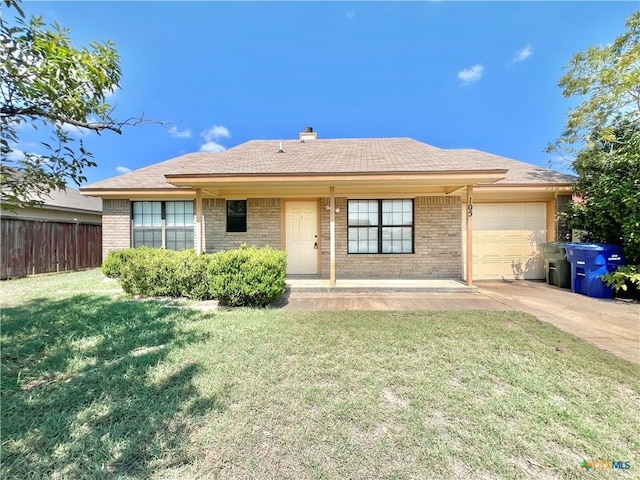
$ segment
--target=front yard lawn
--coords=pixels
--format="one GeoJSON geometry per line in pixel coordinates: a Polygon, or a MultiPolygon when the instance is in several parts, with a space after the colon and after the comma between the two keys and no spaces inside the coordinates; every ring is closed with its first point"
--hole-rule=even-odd
{"type": "Polygon", "coordinates": [[[1,478],[6,479],[44,478],[77,479],[254,478],[258,479],[387,478],[445,479],[460,478],[584,478],[583,460],[630,461],[631,469],[590,472],[596,478],[638,478],[640,388],[639,367],[602,351],[528,315],[510,312],[302,312],[246,309],[206,312],[166,307],[162,302],[130,300],[96,271],[15,280],[0,284],[2,299],[1,478]]]}

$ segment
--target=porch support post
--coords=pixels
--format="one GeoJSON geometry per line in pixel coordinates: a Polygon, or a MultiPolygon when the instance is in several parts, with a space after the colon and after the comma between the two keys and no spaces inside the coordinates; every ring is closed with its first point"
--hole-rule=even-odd
{"type": "Polygon", "coordinates": [[[553,199],[547,202],[547,235],[546,242],[552,242],[557,240],[558,224],[557,199],[557,192],[553,199]]]}
{"type": "Polygon", "coordinates": [[[473,282],[473,273],[472,269],[473,259],[473,253],[472,249],[473,241],[472,235],[473,229],[473,200],[472,202],[473,189],[473,185],[467,185],[466,189],[467,199],[466,224],[466,282],[467,286],[472,286],[473,282]]]}
{"type": "Polygon", "coordinates": [[[330,187],[330,254],[330,285],[331,287],[335,286],[336,280],[335,255],[335,187],[330,187]]]}
{"type": "Polygon", "coordinates": [[[196,190],[196,229],[195,233],[196,251],[197,255],[201,255],[203,252],[203,230],[202,226],[203,214],[203,210],[202,189],[198,188],[196,190]]]}

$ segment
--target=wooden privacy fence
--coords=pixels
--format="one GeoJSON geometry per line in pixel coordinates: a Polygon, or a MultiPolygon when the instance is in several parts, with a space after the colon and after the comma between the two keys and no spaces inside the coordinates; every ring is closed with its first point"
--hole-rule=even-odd
{"type": "Polygon", "coordinates": [[[4,279],[44,273],[85,269],[100,266],[102,259],[102,225],[48,221],[0,218],[1,241],[0,278],[4,279]]]}

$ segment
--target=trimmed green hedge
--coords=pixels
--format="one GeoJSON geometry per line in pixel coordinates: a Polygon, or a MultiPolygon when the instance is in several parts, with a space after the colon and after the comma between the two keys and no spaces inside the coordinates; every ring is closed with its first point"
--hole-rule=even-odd
{"type": "Polygon", "coordinates": [[[181,297],[196,299],[217,299],[222,305],[237,306],[265,306],[279,298],[285,292],[286,262],[286,253],[269,247],[260,248],[243,246],[239,249],[212,254],[196,255],[195,250],[175,251],[147,247],[111,252],[103,265],[103,273],[107,276],[119,279],[124,290],[131,295],[181,297]]]}
{"type": "Polygon", "coordinates": [[[281,297],[285,290],[286,264],[286,252],[266,247],[261,249],[244,246],[237,250],[231,250],[214,254],[213,273],[210,286],[213,297],[219,300],[221,304],[232,306],[264,306],[281,297]]]}
{"type": "Polygon", "coordinates": [[[119,278],[125,261],[130,257],[135,250],[130,248],[129,250],[124,250],[112,251],[105,260],[102,265],[102,271],[105,276],[112,278],[119,278]]]}

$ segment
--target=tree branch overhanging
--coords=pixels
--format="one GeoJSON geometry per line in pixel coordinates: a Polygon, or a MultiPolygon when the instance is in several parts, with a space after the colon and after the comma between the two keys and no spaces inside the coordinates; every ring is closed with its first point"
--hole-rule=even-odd
{"type": "Polygon", "coordinates": [[[82,170],[95,166],[91,153],[85,149],[82,139],[73,137],[66,127],[75,127],[100,134],[106,130],[122,135],[123,127],[151,123],[163,125],[163,123],[145,119],[144,115],[119,121],[114,119],[112,106],[107,103],[104,92],[112,92],[119,88],[121,73],[119,56],[112,42],[93,42],[87,47],[77,47],[72,44],[69,30],[56,25],[47,26],[41,17],[33,17],[28,22],[20,6],[20,0],[2,0],[6,7],[0,20],[0,67],[4,73],[0,77],[0,149],[3,158],[0,164],[1,201],[9,201],[18,206],[36,203],[54,189],[63,188],[71,181],[79,185],[86,180],[82,170]],[[19,125],[31,124],[39,135],[51,132],[51,140],[42,138],[40,151],[22,151],[19,125]],[[13,23],[9,23],[8,15],[13,8],[16,13],[13,23]]]}

